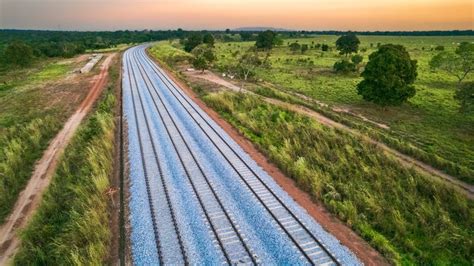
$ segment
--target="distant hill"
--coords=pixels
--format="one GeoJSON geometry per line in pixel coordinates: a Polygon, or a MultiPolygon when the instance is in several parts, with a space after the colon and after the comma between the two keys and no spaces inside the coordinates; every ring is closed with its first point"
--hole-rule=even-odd
{"type": "Polygon", "coordinates": [[[291,30],[281,28],[265,27],[241,27],[239,28],[233,29],[233,31],[245,31],[256,32],[269,30],[276,31],[293,31],[291,30]]]}

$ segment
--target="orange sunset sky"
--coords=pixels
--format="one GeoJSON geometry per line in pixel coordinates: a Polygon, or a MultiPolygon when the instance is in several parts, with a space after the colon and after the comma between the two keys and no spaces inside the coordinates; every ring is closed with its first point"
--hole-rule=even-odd
{"type": "Polygon", "coordinates": [[[174,29],[180,27],[184,29],[220,29],[255,26],[262,26],[306,30],[433,30],[473,29],[474,0],[339,0],[179,0],[21,0],[0,0],[0,28],[83,30],[153,29],[174,29]]]}

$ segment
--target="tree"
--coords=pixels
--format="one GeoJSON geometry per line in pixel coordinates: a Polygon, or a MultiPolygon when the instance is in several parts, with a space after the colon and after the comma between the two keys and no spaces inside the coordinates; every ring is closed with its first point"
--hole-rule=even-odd
{"type": "Polygon", "coordinates": [[[214,54],[213,50],[209,45],[201,44],[193,49],[191,53],[195,56],[192,62],[194,67],[202,72],[209,68],[209,67],[216,58],[214,54]]]}
{"type": "Polygon", "coordinates": [[[321,49],[324,53],[325,52],[329,50],[329,46],[326,44],[322,44],[321,49]]]}
{"type": "Polygon", "coordinates": [[[270,50],[273,48],[276,35],[273,31],[269,30],[265,30],[267,31],[261,32],[259,33],[256,40],[255,46],[259,49],[270,50]]]}
{"type": "Polygon", "coordinates": [[[460,105],[460,107],[459,111],[462,113],[469,113],[474,112],[474,82],[471,81],[464,84],[456,90],[456,92],[454,98],[459,101],[460,105]]]}
{"type": "MultiPolygon", "coordinates": [[[[262,65],[262,61],[259,56],[258,51],[255,49],[250,49],[245,53],[243,54],[238,63],[236,67],[237,73],[239,77],[245,81],[247,81],[249,77],[255,75],[255,71],[258,67],[262,65]]],[[[243,83],[242,86],[243,88],[243,83]]]]}
{"type": "Polygon", "coordinates": [[[356,69],[356,65],[353,63],[352,63],[345,59],[342,60],[337,62],[336,62],[333,67],[337,74],[338,73],[342,73],[346,74],[352,72],[354,72],[356,69]]]}
{"type": "Polygon", "coordinates": [[[5,62],[8,64],[24,67],[28,65],[32,62],[33,58],[33,52],[32,48],[28,45],[21,41],[15,41],[11,43],[5,48],[4,54],[5,62]]]}
{"type": "Polygon", "coordinates": [[[362,96],[365,100],[370,101],[383,106],[392,105],[399,105],[415,95],[416,91],[413,84],[417,76],[417,60],[411,60],[410,56],[404,47],[400,45],[387,44],[380,46],[380,48],[369,56],[369,61],[361,75],[364,79],[357,85],[358,94],[362,96]]]}
{"type": "Polygon", "coordinates": [[[359,38],[354,34],[348,34],[340,37],[336,42],[336,49],[339,50],[341,55],[347,55],[353,53],[357,53],[360,42],[359,38]]]}
{"type": "Polygon", "coordinates": [[[297,42],[293,42],[295,43],[291,43],[289,46],[291,51],[295,52],[300,50],[301,48],[300,44],[297,42]]]}
{"type": "Polygon", "coordinates": [[[439,53],[432,58],[430,62],[430,67],[433,69],[438,69],[446,72],[458,79],[458,88],[460,87],[463,80],[472,72],[474,72],[474,44],[465,42],[462,42],[458,47],[454,53],[444,51],[439,53]]]}
{"type": "Polygon", "coordinates": [[[203,37],[203,43],[209,45],[210,47],[214,47],[215,40],[212,34],[210,33],[206,33],[203,37]]]}
{"type": "Polygon", "coordinates": [[[308,45],[307,44],[303,44],[302,46],[301,44],[301,53],[305,53],[308,49],[308,45]]]}
{"type": "Polygon", "coordinates": [[[253,35],[251,33],[247,32],[241,32],[240,34],[242,42],[243,41],[248,41],[252,40],[253,35]]]}
{"type": "Polygon", "coordinates": [[[184,44],[184,50],[188,52],[191,52],[192,50],[203,42],[203,38],[201,34],[199,33],[192,33],[187,39],[184,44]]]}

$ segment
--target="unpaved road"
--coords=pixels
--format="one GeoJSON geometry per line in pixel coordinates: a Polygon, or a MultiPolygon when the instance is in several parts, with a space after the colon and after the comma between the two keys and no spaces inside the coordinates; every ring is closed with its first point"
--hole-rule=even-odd
{"type": "MultiPolygon", "coordinates": [[[[371,144],[373,144],[380,148],[397,159],[403,164],[410,167],[412,166],[416,169],[422,172],[439,177],[450,184],[471,199],[474,198],[474,186],[466,183],[431,166],[414,158],[400,152],[390,147],[385,144],[370,138],[356,130],[333,120],[315,111],[305,107],[288,103],[276,99],[259,96],[268,102],[277,105],[295,112],[309,116],[321,123],[325,125],[347,131],[371,144]]],[[[241,91],[247,93],[253,93],[245,89],[241,89],[237,86],[211,72],[206,71],[205,73],[201,74],[197,72],[183,72],[187,75],[194,77],[203,79],[225,87],[233,91],[241,91]]],[[[378,125],[383,128],[388,127],[382,124],[378,125]]]]}
{"type": "Polygon", "coordinates": [[[74,114],[68,119],[63,128],[54,138],[40,160],[36,164],[35,169],[25,189],[21,192],[12,212],[5,222],[0,228],[0,265],[6,265],[16,252],[20,244],[20,240],[17,234],[19,230],[24,229],[28,222],[34,214],[41,201],[42,196],[45,190],[48,186],[55,171],[58,160],[81,122],[90,110],[106,84],[108,75],[108,68],[115,54],[111,54],[102,62],[100,73],[93,77],[92,85],[88,94],[74,114]]]}

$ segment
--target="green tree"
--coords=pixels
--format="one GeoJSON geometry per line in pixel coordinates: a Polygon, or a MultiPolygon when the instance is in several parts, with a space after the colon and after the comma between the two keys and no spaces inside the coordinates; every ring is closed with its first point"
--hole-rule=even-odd
{"type": "MultiPolygon", "coordinates": [[[[259,56],[258,51],[255,49],[248,49],[241,57],[236,67],[237,75],[246,82],[248,78],[254,75],[255,75],[255,71],[258,67],[262,65],[263,63],[259,56]]],[[[242,89],[243,87],[243,83],[241,87],[242,89]]]]}
{"type": "Polygon", "coordinates": [[[342,55],[348,55],[352,53],[357,53],[359,47],[360,41],[356,35],[354,34],[348,34],[340,37],[336,42],[336,49],[341,52],[339,53],[342,55]]]}
{"type": "Polygon", "coordinates": [[[14,41],[8,45],[5,49],[4,54],[5,62],[8,64],[14,65],[16,66],[25,67],[30,64],[33,60],[33,52],[32,48],[28,45],[21,41],[14,41]]]}
{"type": "Polygon", "coordinates": [[[210,33],[206,33],[203,37],[203,43],[208,45],[212,47],[214,47],[215,41],[214,36],[210,33]]]}
{"type": "Polygon", "coordinates": [[[195,56],[192,62],[194,67],[202,72],[209,68],[213,61],[214,62],[216,58],[213,51],[212,47],[208,45],[201,44],[193,49],[191,53],[195,56]]]}
{"type": "Polygon", "coordinates": [[[291,51],[295,52],[300,50],[301,49],[301,45],[297,42],[294,42],[289,45],[291,51]]]}
{"type": "Polygon", "coordinates": [[[439,53],[432,58],[430,62],[430,67],[433,69],[438,69],[448,73],[453,76],[457,78],[458,82],[458,88],[460,87],[462,82],[468,75],[474,71],[474,44],[465,42],[462,42],[458,47],[454,53],[445,51],[439,53]]]}
{"type": "Polygon", "coordinates": [[[201,34],[202,33],[192,33],[186,40],[184,43],[184,50],[188,52],[191,52],[194,48],[203,43],[203,38],[201,34]]]}
{"type": "Polygon", "coordinates": [[[326,44],[322,44],[321,49],[324,53],[325,52],[329,50],[329,46],[326,44]]]}
{"type": "Polygon", "coordinates": [[[467,82],[458,88],[456,91],[454,98],[459,101],[460,105],[460,107],[459,111],[462,113],[473,113],[474,111],[474,82],[470,81],[472,82],[467,82]]]}
{"type": "Polygon", "coordinates": [[[361,75],[364,79],[357,85],[358,94],[362,96],[365,100],[373,102],[382,106],[393,105],[399,105],[415,95],[416,91],[413,84],[417,76],[417,60],[411,60],[410,56],[404,47],[400,45],[387,44],[381,46],[378,50],[369,56],[369,61],[361,75]]]}
{"type": "Polygon", "coordinates": [[[273,31],[269,30],[265,30],[267,31],[261,32],[259,33],[256,40],[255,46],[259,49],[270,50],[273,48],[275,40],[276,35],[273,31]]]}

